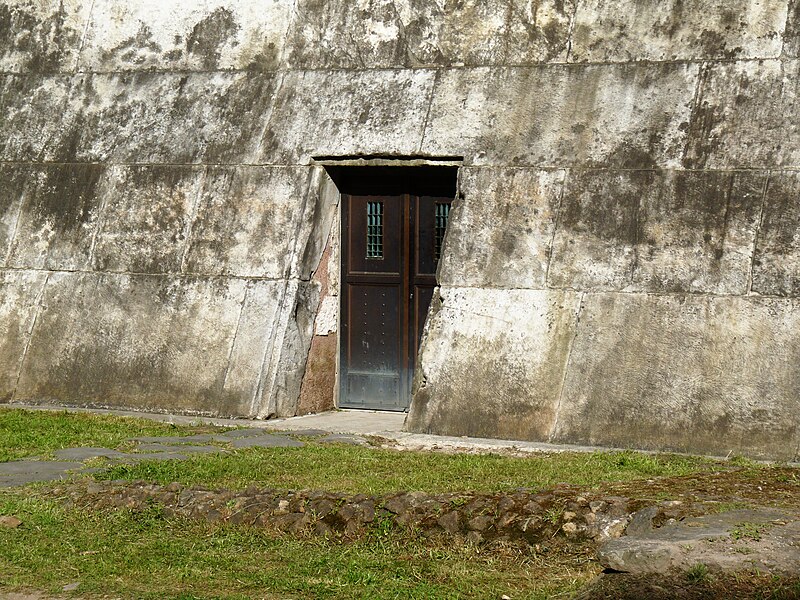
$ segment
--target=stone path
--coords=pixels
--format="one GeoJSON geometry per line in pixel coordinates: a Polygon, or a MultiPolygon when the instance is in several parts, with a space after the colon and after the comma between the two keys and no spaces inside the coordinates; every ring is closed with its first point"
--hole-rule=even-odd
{"type": "Polygon", "coordinates": [[[788,511],[767,509],[741,510],[671,521],[655,527],[652,521],[657,511],[656,507],[650,507],[635,514],[622,537],[608,541],[599,549],[598,558],[602,566],[617,572],[640,574],[659,574],[672,569],[686,571],[701,563],[711,570],[733,572],[742,571],[779,572],[797,575],[800,571],[800,515],[788,511]]]}
{"type": "Polygon", "coordinates": [[[324,430],[311,429],[277,432],[269,432],[262,428],[233,429],[217,434],[203,434],[179,437],[172,436],[133,438],[134,446],[132,452],[121,452],[113,449],[83,447],[62,449],[55,452],[55,460],[43,460],[36,457],[15,461],[0,463],[0,488],[17,486],[35,482],[53,481],[67,478],[76,474],[87,474],[98,470],[85,463],[98,458],[105,458],[110,464],[128,464],[145,460],[184,460],[194,454],[211,454],[226,453],[234,449],[251,448],[302,447],[304,442],[295,438],[314,437],[323,442],[368,445],[367,439],[356,435],[332,434],[324,430]]]}

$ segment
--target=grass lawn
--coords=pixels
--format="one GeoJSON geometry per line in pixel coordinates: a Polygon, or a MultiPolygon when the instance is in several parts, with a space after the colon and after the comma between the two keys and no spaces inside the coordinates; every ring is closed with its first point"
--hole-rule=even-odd
{"type": "MultiPolygon", "coordinates": [[[[425,539],[406,532],[375,529],[349,543],[286,536],[254,528],[167,518],[157,505],[141,514],[125,510],[86,511],[68,507],[40,493],[41,484],[0,492],[0,515],[14,515],[24,523],[16,529],[0,528],[0,592],[34,589],[57,593],[67,584],[79,583],[76,594],[81,597],[205,599],[210,598],[501,598],[504,594],[513,599],[567,597],[599,571],[591,547],[570,546],[558,537],[536,548],[507,545],[475,546],[425,539]]],[[[93,474],[100,479],[139,479],[232,488],[251,486],[293,489],[309,488],[377,495],[401,490],[448,491],[500,491],[547,488],[561,482],[613,492],[616,487],[626,494],[685,495],[706,485],[705,495],[731,484],[725,478],[738,477],[734,497],[740,500],[742,489],[771,495],[758,501],[795,502],[798,470],[781,470],[747,463],[740,477],[730,466],[710,459],[629,452],[568,453],[517,458],[506,456],[406,452],[308,441],[303,448],[242,449],[223,455],[202,455],[186,460],[113,467],[93,474]]],[[[49,453],[60,447],[85,446],[124,447],[128,437],[197,433],[199,428],[179,427],[135,419],[78,414],[0,409],[0,456],[4,460],[49,453]]]]}
{"type": "Polygon", "coordinates": [[[208,426],[195,427],[179,426],[142,419],[83,413],[40,411],[0,408],[0,463],[32,456],[47,456],[57,449],[76,447],[102,447],[114,449],[119,447],[129,438],[144,436],[166,436],[189,435],[206,431],[208,426]]]}
{"type": "Polygon", "coordinates": [[[15,514],[25,522],[19,529],[0,531],[0,591],[33,588],[55,593],[71,583],[80,583],[77,592],[81,597],[104,594],[122,598],[172,599],[213,598],[302,598],[306,599],[401,598],[501,598],[504,593],[513,598],[549,598],[575,589],[598,570],[586,555],[551,552],[543,555],[513,547],[489,549],[465,545],[447,546],[410,537],[372,535],[350,543],[284,537],[251,528],[213,525],[163,517],[156,507],[143,515],[122,511],[93,513],[65,510],[57,504],[17,493],[0,496],[0,513],[15,514]]]}
{"type": "Polygon", "coordinates": [[[453,491],[505,491],[547,488],[561,482],[589,486],[606,481],[625,481],[663,476],[687,475],[711,467],[715,462],[706,459],[673,455],[651,455],[633,452],[609,452],[544,454],[521,458],[507,456],[405,452],[376,448],[308,442],[304,448],[278,448],[241,450],[229,455],[208,455],[196,456],[186,461],[150,462],[115,467],[97,476],[104,479],[146,480],[163,484],[174,482],[240,489],[252,485],[284,489],[315,489],[375,495],[404,490],[420,490],[434,493],[453,491]]]}

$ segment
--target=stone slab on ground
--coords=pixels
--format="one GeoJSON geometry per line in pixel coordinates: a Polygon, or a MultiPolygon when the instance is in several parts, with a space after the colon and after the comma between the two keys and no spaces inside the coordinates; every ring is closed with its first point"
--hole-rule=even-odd
{"type": "MultiPolygon", "coordinates": [[[[605,568],[620,572],[639,574],[662,573],[670,569],[687,570],[698,564],[720,571],[745,571],[776,572],[794,574],[800,572],[800,514],[768,509],[739,510],[669,522],[658,528],[643,522],[642,514],[637,513],[624,537],[606,542],[598,551],[598,559],[605,568]]],[[[652,519],[652,513],[648,512],[643,515],[652,519]]]]}
{"type": "Polygon", "coordinates": [[[58,480],[67,477],[71,471],[79,470],[83,465],[79,462],[53,461],[22,460],[12,462],[0,463],[0,488],[17,486],[37,482],[58,480]]]}
{"type": "Polygon", "coordinates": [[[249,437],[231,440],[231,445],[235,448],[266,448],[289,447],[302,447],[305,445],[303,442],[283,436],[269,435],[268,434],[255,437],[249,437]]]}
{"type": "Polygon", "coordinates": [[[155,443],[148,443],[144,444],[139,444],[135,449],[140,453],[151,453],[174,452],[178,451],[184,453],[206,454],[217,453],[224,453],[225,449],[219,446],[179,445],[174,445],[155,443]]]}
{"type": "Polygon", "coordinates": [[[85,447],[67,448],[55,451],[54,456],[58,459],[64,461],[74,461],[83,462],[94,458],[125,459],[130,458],[131,455],[127,453],[105,448],[85,447]]]}
{"type": "Polygon", "coordinates": [[[260,428],[243,428],[241,429],[236,429],[225,432],[215,437],[228,442],[232,439],[237,439],[262,436],[265,435],[265,431],[260,428]]]}

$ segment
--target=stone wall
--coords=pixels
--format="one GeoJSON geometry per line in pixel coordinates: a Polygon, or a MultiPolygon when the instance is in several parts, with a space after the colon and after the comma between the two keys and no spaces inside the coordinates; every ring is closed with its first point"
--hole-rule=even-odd
{"type": "Polygon", "coordinates": [[[297,413],[321,282],[313,279],[337,209],[323,169],[312,160],[321,156],[463,157],[459,192],[440,267],[441,288],[427,328],[408,426],[416,431],[794,458],[800,453],[798,339],[800,143],[798,90],[800,3],[795,0],[664,0],[469,0],[450,4],[428,0],[162,1],[148,0],[0,0],[0,382],[0,398],[263,416],[297,413]]]}

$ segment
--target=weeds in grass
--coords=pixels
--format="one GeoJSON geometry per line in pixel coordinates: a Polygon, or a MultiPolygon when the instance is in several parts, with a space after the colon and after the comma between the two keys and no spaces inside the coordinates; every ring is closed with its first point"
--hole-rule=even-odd
{"type": "Polygon", "coordinates": [[[758,524],[750,522],[743,522],[737,524],[730,532],[731,539],[735,541],[745,540],[760,541],[763,533],[767,531],[771,526],[767,524],[758,524]]]}
{"type": "Polygon", "coordinates": [[[707,565],[701,563],[697,563],[689,568],[686,574],[686,576],[689,582],[696,585],[706,583],[710,580],[710,573],[707,565]]]}
{"type": "Polygon", "coordinates": [[[708,503],[706,506],[709,514],[728,512],[736,510],[749,509],[753,508],[752,503],[743,501],[730,501],[728,502],[724,502],[708,503]]]}

